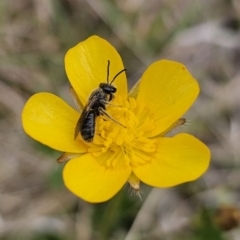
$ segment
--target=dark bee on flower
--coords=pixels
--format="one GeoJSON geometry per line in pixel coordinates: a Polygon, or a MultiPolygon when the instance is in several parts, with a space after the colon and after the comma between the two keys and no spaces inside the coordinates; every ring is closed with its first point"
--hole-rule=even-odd
{"type": "Polygon", "coordinates": [[[95,134],[95,129],[96,117],[103,115],[115,122],[123,126],[123,125],[118,122],[109,115],[106,110],[106,105],[111,104],[110,102],[114,99],[114,93],[116,93],[117,89],[117,88],[112,85],[112,84],[117,77],[122,73],[126,71],[128,69],[124,69],[117,73],[110,83],[109,80],[109,76],[110,62],[108,59],[107,70],[107,83],[101,83],[99,84],[99,88],[92,92],[85,107],[84,108],[78,121],[75,129],[75,133],[74,138],[76,139],[79,133],[80,133],[84,141],[88,142],[92,142],[95,134]]]}

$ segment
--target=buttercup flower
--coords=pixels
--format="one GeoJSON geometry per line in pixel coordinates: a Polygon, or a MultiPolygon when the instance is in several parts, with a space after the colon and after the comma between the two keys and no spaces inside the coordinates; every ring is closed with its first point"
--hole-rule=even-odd
{"type": "MultiPolygon", "coordinates": [[[[75,128],[81,113],[72,108],[60,98],[50,93],[44,92],[33,95],[26,104],[22,113],[22,121],[25,132],[36,140],[54,149],[65,152],[57,161],[61,162],[66,161],[63,173],[64,183],[69,190],[79,197],[90,202],[103,202],[114,196],[127,182],[138,192],[141,181],[151,186],[164,188],[194,180],[201,176],[208,168],[210,157],[210,151],[203,143],[191,135],[183,133],[178,134],[173,137],[166,137],[165,134],[174,127],[181,125],[185,120],[180,118],[194,102],[199,92],[198,84],[188,71],[184,65],[173,61],[161,60],[155,62],[147,68],[136,87],[128,94],[126,76],[125,72],[120,74],[113,83],[117,90],[115,97],[107,107],[106,111],[113,118],[121,124],[115,122],[104,116],[97,116],[93,142],[88,143],[83,141],[80,134],[74,139],[75,128]]],[[[82,107],[87,104],[90,94],[99,87],[99,83],[106,83],[108,61],[110,62],[109,75],[109,81],[119,72],[124,69],[122,61],[116,50],[105,40],[96,36],[92,36],[69,50],[65,57],[65,68],[77,102],[82,107]]]]}

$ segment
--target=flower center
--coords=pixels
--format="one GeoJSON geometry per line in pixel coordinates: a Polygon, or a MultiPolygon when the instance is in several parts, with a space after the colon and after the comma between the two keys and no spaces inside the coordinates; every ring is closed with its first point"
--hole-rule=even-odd
{"type": "Polygon", "coordinates": [[[110,119],[105,116],[98,117],[96,121],[96,131],[93,143],[89,146],[88,152],[92,153],[97,160],[103,165],[107,167],[116,167],[116,165],[131,165],[131,166],[148,163],[156,151],[156,140],[148,138],[149,134],[154,128],[154,120],[151,118],[152,114],[148,108],[142,102],[136,102],[135,98],[130,98],[126,101],[122,101],[120,97],[119,97],[112,102],[110,103],[115,104],[107,106],[107,111],[113,119],[120,123],[119,124],[110,119]]]}

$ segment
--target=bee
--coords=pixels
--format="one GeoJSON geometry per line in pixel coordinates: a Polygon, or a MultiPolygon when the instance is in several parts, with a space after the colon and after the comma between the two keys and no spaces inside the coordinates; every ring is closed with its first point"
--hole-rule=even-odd
{"type": "Polygon", "coordinates": [[[87,142],[92,142],[95,134],[95,130],[96,118],[101,115],[103,115],[124,127],[124,126],[111,117],[106,111],[106,105],[114,105],[110,103],[114,98],[114,93],[116,93],[117,89],[117,88],[112,85],[112,84],[117,77],[122,73],[126,71],[128,69],[124,69],[118,72],[112,80],[113,81],[109,82],[109,76],[110,62],[108,59],[107,70],[107,83],[101,83],[99,84],[99,88],[92,92],[85,107],[84,108],[78,121],[76,125],[74,138],[75,140],[80,132],[81,135],[83,140],[87,142]]]}

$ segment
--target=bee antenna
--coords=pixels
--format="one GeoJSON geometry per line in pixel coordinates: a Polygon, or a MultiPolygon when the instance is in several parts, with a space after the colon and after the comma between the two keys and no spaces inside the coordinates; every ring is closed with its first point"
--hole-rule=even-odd
{"type": "Polygon", "coordinates": [[[119,73],[118,72],[110,83],[111,85],[113,81],[122,73],[128,70],[126,69],[121,70],[119,73]]]}
{"type": "Polygon", "coordinates": [[[110,61],[108,59],[107,70],[107,83],[109,83],[109,73],[110,65],[110,61]]]}

